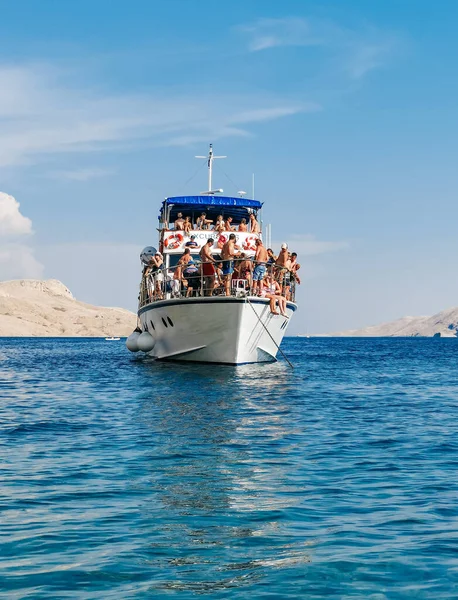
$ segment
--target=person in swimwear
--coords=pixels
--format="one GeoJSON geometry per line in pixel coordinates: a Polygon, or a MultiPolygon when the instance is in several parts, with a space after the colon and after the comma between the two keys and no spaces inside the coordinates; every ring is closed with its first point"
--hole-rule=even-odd
{"type": "Polygon", "coordinates": [[[289,294],[290,283],[291,277],[291,260],[289,256],[288,247],[286,243],[281,244],[281,250],[278,256],[275,264],[276,268],[276,280],[280,283],[282,290],[282,294],[286,295],[289,294]]]}
{"type": "Polygon", "coordinates": [[[238,254],[238,250],[235,248],[236,236],[234,233],[231,233],[227,242],[223,246],[221,253],[222,263],[222,269],[224,281],[225,286],[226,296],[230,296],[230,289],[231,285],[232,275],[234,271],[234,257],[238,254]]]}
{"type": "Polygon", "coordinates": [[[254,214],[252,213],[251,212],[249,219],[250,217],[250,229],[251,233],[260,233],[259,223],[258,223],[254,214]]]}
{"type": "Polygon", "coordinates": [[[256,293],[261,294],[262,288],[262,282],[266,273],[266,265],[268,258],[267,251],[263,244],[261,239],[257,238],[255,242],[256,247],[256,251],[255,255],[254,260],[255,265],[253,273],[253,294],[256,295],[256,293]]]}
{"type": "Polygon", "coordinates": [[[240,260],[235,262],[238,262],[237,273],[237,278],[246,280],[248,284],[248,288],[251,288],[252,271],[253,267],[252,262],[243,252],[240,256],[240,260]]]}
{"type": "Polygon", "coordinates": [[[202,263],[201,267],[202,269],[202,274],[204,281],[204,296],[211,296],[214,287],[215,277],[215,266],[216,262],[212,255],[211,249],[214,243],[214,238],[209,238],[206,243],[202,248],[200,252],[200,256],[202,263]]]}
{"type": "Polygon", "coordinates": [[[261,297],[264,297],[270,300],[270,310],[271,314],[277,315],[279,314],[276,308],[276,304],[278,301],[278,306],[280,310],[281,315],[288,318],[286,312],[286,298],[281,295],[281,289],[278,283],[274,278],[268,275],[263,282],[261,293],[261,297]]]}
{"type": "Polygon", "coordinates": [[[175,230],[183,230],[185,221],[182,216],[182,213],[178,213],[177,218],[174,223],[175,230]]]}
{"type": "Polygon", "coordinates": [[[193,227],[189,216],[186,216],[185,219],[183,226],[183,229],[186,235],[190,235],[189,234],[193,227]]]}
{"type": "Polygon", "coordinates": [[[199,245],[195,240],[196,236],[195,235],[191,235],[189,241],[185,243],[185,248],[198,248],[199,246],[199,245]]]}
{"type": "Polygon", "coordinates": [[[291,252],[291,262],[290,269],[294,279],[299,285],[301,282],[299,276],[297,275],[297,271],[299,270],[301,266],[297,261],[297,253],[293,252],[292,254],[291,252]]]}
{"type": "Polygon", "coordinates": [[[206,214],[204,211],[199,218],[197,220],[196,224],[196,228],[199,230],[207,230],[212,222],[213,221],[206,218],[206,214]]]}
{"type": "Polygon", "coordinates": [[[238,231],[241,232],[247,232],[247,226],[246,219],[244,218],[242,218],[240,223],[238,227],[238,231]]]}
{"type": "Polygon", "coordinates": [[[219,215],[213,228],[215,232],[221,233],[225,231],[225,223],[222,215],[219,215]]]}
{"type": "Polygon", "coordinates": [[[272,249],[268,247],[267,252],[268,256],[268,260],[267,262],[269,266],[272,265],[274,265],[277,259],[277,258],[274,254],[272,249]]]}
{"type": "Polygon", "coordinates": [[[233,220],[231,216],[230,216],[226,218],[225,231],[234,231],[235,229],[235,228],[232,224],[232,220],[233,220]]]}

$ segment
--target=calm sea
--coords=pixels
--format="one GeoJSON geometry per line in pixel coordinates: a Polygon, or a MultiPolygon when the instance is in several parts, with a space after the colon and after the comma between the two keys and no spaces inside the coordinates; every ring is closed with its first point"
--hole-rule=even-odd
{"type": "Polygon", "coordinates": [[[7,599],[229,598],[234,599],[450,599],[458,597],[458,339],[292,339],[282,346],[295,367],[293,372],[283,360],[275,364],[234,367],[156,363],[128,353],[123,343],[98,340],[4,339],[0,341],[0,594],[7,599]]]}

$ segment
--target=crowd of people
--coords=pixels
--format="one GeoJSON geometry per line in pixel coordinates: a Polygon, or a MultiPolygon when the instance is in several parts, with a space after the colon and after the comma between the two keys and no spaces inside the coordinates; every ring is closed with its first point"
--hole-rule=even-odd
{"type": "MultiPolygon", "coordinates": [[[[242,218],[238,225],[233,224],[233,219],[230,215],[224,219],[222,215],[218,215],[215,223],[212,219],[208,219],[206,213],[202,212],[194,225],[190,216],[183,217],[183,213],[179,212],[176,219],[173,224],[176,231],[182,231],[187,235],[193,230],[212,230],[218,233],[235,231],[256,233],[260,233],[260,227],[258,222],[254,213],[249,214],[248,224],[246,218],[242,218]]],[[[167,226],[164,230],[170,230],[167,226]]]]}
{"type": "Polygon", "coordinates": [[[286,316],[286,302],[294,297],[294,286],[301,283],[298,274],[301,265],[297,262],[297,254],[289,252],[287,244],[283,243],[277,257],[272,249],[264,247],[261,239],[256,239],[256,250],[254,258],[249,257],[237,246],[235,233],[230,233],[229,238],[222,248],[220,255],[213,255],[212,248],[215,240],[210,237],[200,251],[198,261],[192,256],[190,247],[186,247],[176,266],[165,273],[163,255],[158,251],[151,259],[149,265],[145,267],[143,275],[149,300],[159,300],[165,297],[193,296],[232,295],[240,292],[269,299],[271,314],[280,314],[286,316]]]}

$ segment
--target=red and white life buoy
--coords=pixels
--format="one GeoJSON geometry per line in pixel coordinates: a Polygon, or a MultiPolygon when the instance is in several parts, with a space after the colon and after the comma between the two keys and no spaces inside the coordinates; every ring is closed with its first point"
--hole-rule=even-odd
{"type": "Polygon", "coordinates": [[[171,235],[164,241],[164,245],[168,250],[172,250],[176,249],[180,247],[182,243],[184,238],[182,234],[180,233],[176,233],[171,235]]]}
{"type": "Polygon", "coordinates": [[[225,243],[227,242],[228,238],[225,234],[221,234],[218,239],[217,244],[218,248],[221,249],[222,249],[225,243]]]}
{"type": "Polygon", "coordinates": [[[243,243],[243,249],[246,250],[256,250],[256,244],[255,244],[257,237],[258,236],[250,235],[248,236],[247,236],[243,243]]]}

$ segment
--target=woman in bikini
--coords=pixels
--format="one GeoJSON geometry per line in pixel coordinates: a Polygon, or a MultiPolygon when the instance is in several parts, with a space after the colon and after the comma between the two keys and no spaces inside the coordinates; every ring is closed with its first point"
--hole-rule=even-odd
{"type": "Polygon", "coordinates": [[[276,302],[278,302],[278,306],[280,310],[280,313],[282,316],[287,317],[286,310],[286,301],[285,297],[281,295],[281,289],[278,283],[275,279],[270,276],[266,276],[262,283],[263,285],[261,292],[261,297],[269,298],[270,302],[270,312],[276,315],[280,314],[276,311],[276,302]]]}

